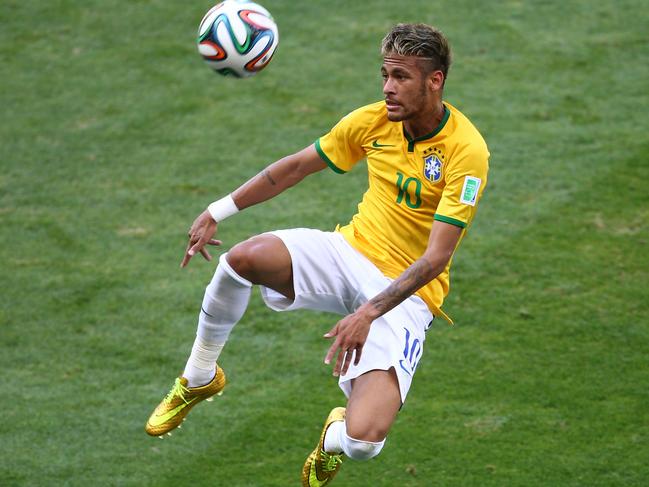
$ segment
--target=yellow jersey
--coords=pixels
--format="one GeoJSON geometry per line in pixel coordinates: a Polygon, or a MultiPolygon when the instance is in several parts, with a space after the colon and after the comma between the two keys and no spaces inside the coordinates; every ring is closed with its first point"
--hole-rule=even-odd
{"type": "MultiPolygon", "coordinates": [[[[487,182],[489,152],[486,143],[474,125],[456,108],[444,101],[445,113],[438,127],[431,133],[415,138],[407,133],[402,122],[388,121],[385,103],[381,101],[357,109],[340,120],[330,131],[314,143],[321,158],[337,173],[345,173],[363,158],[367,160],[369,185],[350,223],[337,228],[352,246],[363,254],[389,278],[396,279],[426,251],[433,220],[437,220],[461,227],[463,237],[475,214],[477,206],[487,182]]],[[[415,293],[425,301],[435,316],[442,316],[452,323],[451,319],[440,309],[449,289],[451,260],[443,272],[415,293]]]]}

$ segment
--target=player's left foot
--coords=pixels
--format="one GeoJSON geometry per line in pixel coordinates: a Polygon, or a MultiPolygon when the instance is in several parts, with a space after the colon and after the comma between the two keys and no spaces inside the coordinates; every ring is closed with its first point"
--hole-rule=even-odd
{"type": "Polygon", "coordinates": [[[303,467],[302,474],[302,487],[320,487],[329,484],[340,468],[343,458],[343,453],[336,454],[324,452],[324,441],[326,432],[331,423],[344,420],[346,409],[342,407],[337,407],[331,411],[324,425],[319,442],[315,449],[308,457],[303,467]]]}

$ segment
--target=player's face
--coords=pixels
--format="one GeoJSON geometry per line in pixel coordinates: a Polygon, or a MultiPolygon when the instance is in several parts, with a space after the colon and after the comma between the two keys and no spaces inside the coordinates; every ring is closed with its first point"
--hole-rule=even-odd
{"type": "Polygon", "coordinates": [[[385,57],[381,70],[383,81],[383,89],[389,121],[404,121],[427,115],[429,111],[434,109],[436,100],[435,95],[435,89],[438,88],[430,76],[425,76],[419,65],[419,60],[415,57],[392,54],[385,57]]]}

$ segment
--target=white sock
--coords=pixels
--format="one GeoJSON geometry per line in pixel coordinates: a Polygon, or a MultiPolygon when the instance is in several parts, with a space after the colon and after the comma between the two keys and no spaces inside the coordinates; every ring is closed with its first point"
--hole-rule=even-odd
{"type": "Polygon", "coordinates": [[[329,453],[340,454],[343,450],[340,441],[341,434],[345,434],[345,421],[335,421],[330,424],[325,434],[324,444],[324,448],[325,452],[329,453]]]}
{"type": "Polygon", "coordinates": [[[373,442],[355,439],[348,436],[345,430],[340,436],[340,441],[343,452],[350,458],[356,460],[368,460],[378,455],[382,449],[385,443],[385,439],[379,442],[373,442]]]}
{"type": "Polygon", "coordinates": [[[212,280],[206,289],[198,322],[197,336],[183,374],[188,381],[188,387],[198,387],[208,383],[214,378],[216,367],[216,362],[227,340],[232,329],[241,318],[246,310],[251,293],[252,284],[236,273],[228,263],[224,254],[221,258],[212,280]]]}
{"type": "Polygon", "coordinates": [[[355,439],[348,436],[346,432],[346,423],[343,421],[337,421],[330,424],[325,435],[324,444],[323,444],[325,452],[337,454],[343,452],[350,458],[357,460],[367,460],[374,457],[379,454],[385,443],[385,439],[379,442],[371,442],[355,439]]]}
{"type": "Polygon", "coordinates": [[[182,376],[188,379],[188,387],[199,387],[205,385],[211,381],[215,377],[216,362],[225,344],[212,343],[204,341],[200,336],[197,336],[193,345],[191,353],[182,376]]]}

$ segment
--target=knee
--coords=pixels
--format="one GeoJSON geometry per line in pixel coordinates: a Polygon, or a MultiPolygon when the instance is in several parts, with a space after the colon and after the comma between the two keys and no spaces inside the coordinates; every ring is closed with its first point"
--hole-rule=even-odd
{"type": "Polygon", "coordinates": [[[240,276],[252,282],[254,281],[255,261],[255,256],[258,250],[255,248],[257,245],[253,238],[237,244],[227,252],[226,257],[227,262],[234,271],[240,276]]]}
{"type": "Polygon", "coordinates": [[[346,421],[346,432],[350,437],[369,442],[379,442],[385,439],[388,433],[389,429],[383,428],[375,422],[371,421],[351,421],[353,418],[348,417],[346,421]]]}
{"type": "Polygon", "coordinates": [[[389,428],[385,428],[378,422],[365,417],[360,418],[356,416],[348,416],[346,419],[345,429],[340,438],[344,453],[350,458],[357,460],[368,460],[378,455],[383,448],[389,428]]]}
{"type": "Polygon", "coordinates": [[[284,294],[292,292],[292,263],[289,251],[281,239],[271,234],[263,234],[251,238],[234,246],[226,255],[226,261],[235,273],[253,284],[259,284],[275,289],[284,294]]]}

